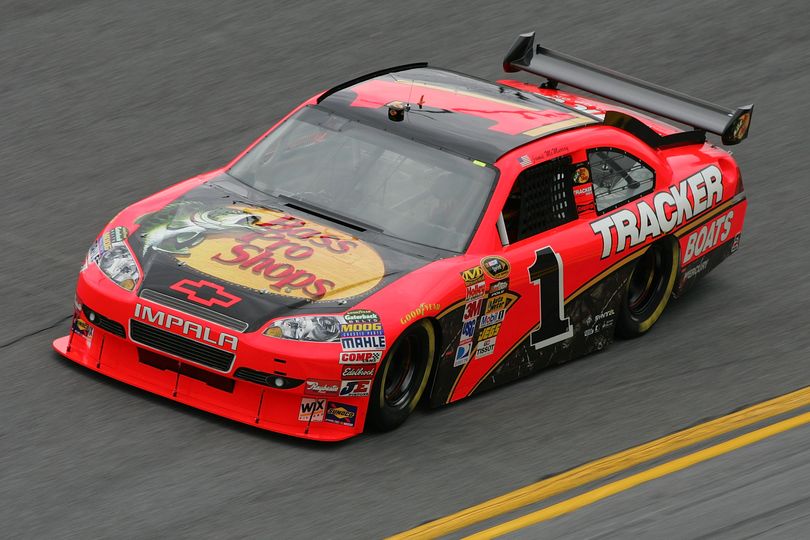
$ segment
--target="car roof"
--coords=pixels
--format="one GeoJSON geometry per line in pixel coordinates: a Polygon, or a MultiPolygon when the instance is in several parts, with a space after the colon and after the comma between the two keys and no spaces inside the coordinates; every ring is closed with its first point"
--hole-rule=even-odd
{"type": "Polygon", "coordinates": [[[474,159],[492,163],[505,153],[530,141],[561,131],[600,122],[597,118],[538,95],[447,70],[424,67],[419,67],[378,75],[325,94],[317,106],[340,116],[474,159]],[[387,113],[391,102],[408,103],[409,107],[402,121],[392,121],[387,113]]]}

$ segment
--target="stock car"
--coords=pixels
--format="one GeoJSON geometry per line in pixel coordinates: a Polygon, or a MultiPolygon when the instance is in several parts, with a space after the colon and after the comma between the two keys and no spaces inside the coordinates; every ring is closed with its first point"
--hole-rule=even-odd
{"type": "Polygon", "coordinates": [[[334,86],[301,104],[225,167],[179,183],[124,209],[93,242],[78,276],[71,332],[53,343],[56,350],[70,360],[131,385],[227,418],[283,434],[325,441],[343,440],[370,428],[387,431],[403,423],[420,400],[435,408],[607,347],[616,337],[634,337],[648,332],[668,304],[738,248],[747,206],[739,169],[729,153],[706,139],[708,131],[730,146],[747,137],[753,106],[729,109],[612,71],[536,45],[532,33],[519,35],[503,61],[504,70],[543,77],[538,81],[502,80],[494,83],[422,63],[389,68],[334,86]],[[587,97],[559,87],[560,83],[600,97],[587,97]]]}

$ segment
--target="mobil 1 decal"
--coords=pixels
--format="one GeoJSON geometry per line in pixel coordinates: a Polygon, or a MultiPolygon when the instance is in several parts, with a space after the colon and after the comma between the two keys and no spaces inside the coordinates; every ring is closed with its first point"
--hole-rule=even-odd
{"type": "Polygon", "coordinates": [[[689,220],[722,201],[723,195],[722,175],[718,167],[713,165],[694,174],[665,191],[655,194],[651,203],[643,200],[590,223],[593,233],[601,237],[602,244],[601,258],[604,259],[644,243],[649,239],[658,237],[669,233],[689,220]]]}

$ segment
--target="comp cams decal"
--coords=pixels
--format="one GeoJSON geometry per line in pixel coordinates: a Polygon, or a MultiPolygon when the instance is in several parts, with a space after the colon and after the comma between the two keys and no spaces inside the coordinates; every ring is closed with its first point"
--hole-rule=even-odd
{"type": "Polygon", "coordinates": [[[143,256],[151,250],[167,253],[192,268],[240,286],[285,296],[316,301],[348,298],[365,293],[376,287],[384,275],[384,263],[376,251],[366,244],[347,234],[272,209],[243,205],[234,205],[210,208],[191,200],[174,204],[138,219],[143,243],[143,256]]]}
{"type": "Polygon", "coordinates": [[[591,223],[593,233],[601,236],[603,246],[601,259],[620,253],[629,247],[640,245],[650,238],[654,238],[668,233],[688,220],[720,202],[723,197],[722,175],[718,167],[712,165],[692,175],[667,191],[657,193],[654,197],[652,206],[643,200],[632,206],[614,212],[591,223]]]}

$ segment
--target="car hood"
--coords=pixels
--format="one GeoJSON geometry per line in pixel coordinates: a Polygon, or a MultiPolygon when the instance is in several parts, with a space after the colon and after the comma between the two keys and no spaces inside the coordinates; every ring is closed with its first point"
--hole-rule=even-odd
{"type": "Polygon", "coordinates": [[[163,207],[140,216],[135,221],[137,226],[129,237],[130,245],[141,266],[142,276],[138,291],[140,297],[240,330],[254,331],[271,319],[288,315],[344,312],[402,275],[441,257],[440,253],[408,244],[393,242],[379,233],[341,228],[324,219],[316,219],[299,210],[292,214],[283,203],[223,175],[192,189],[163,207]]]}

